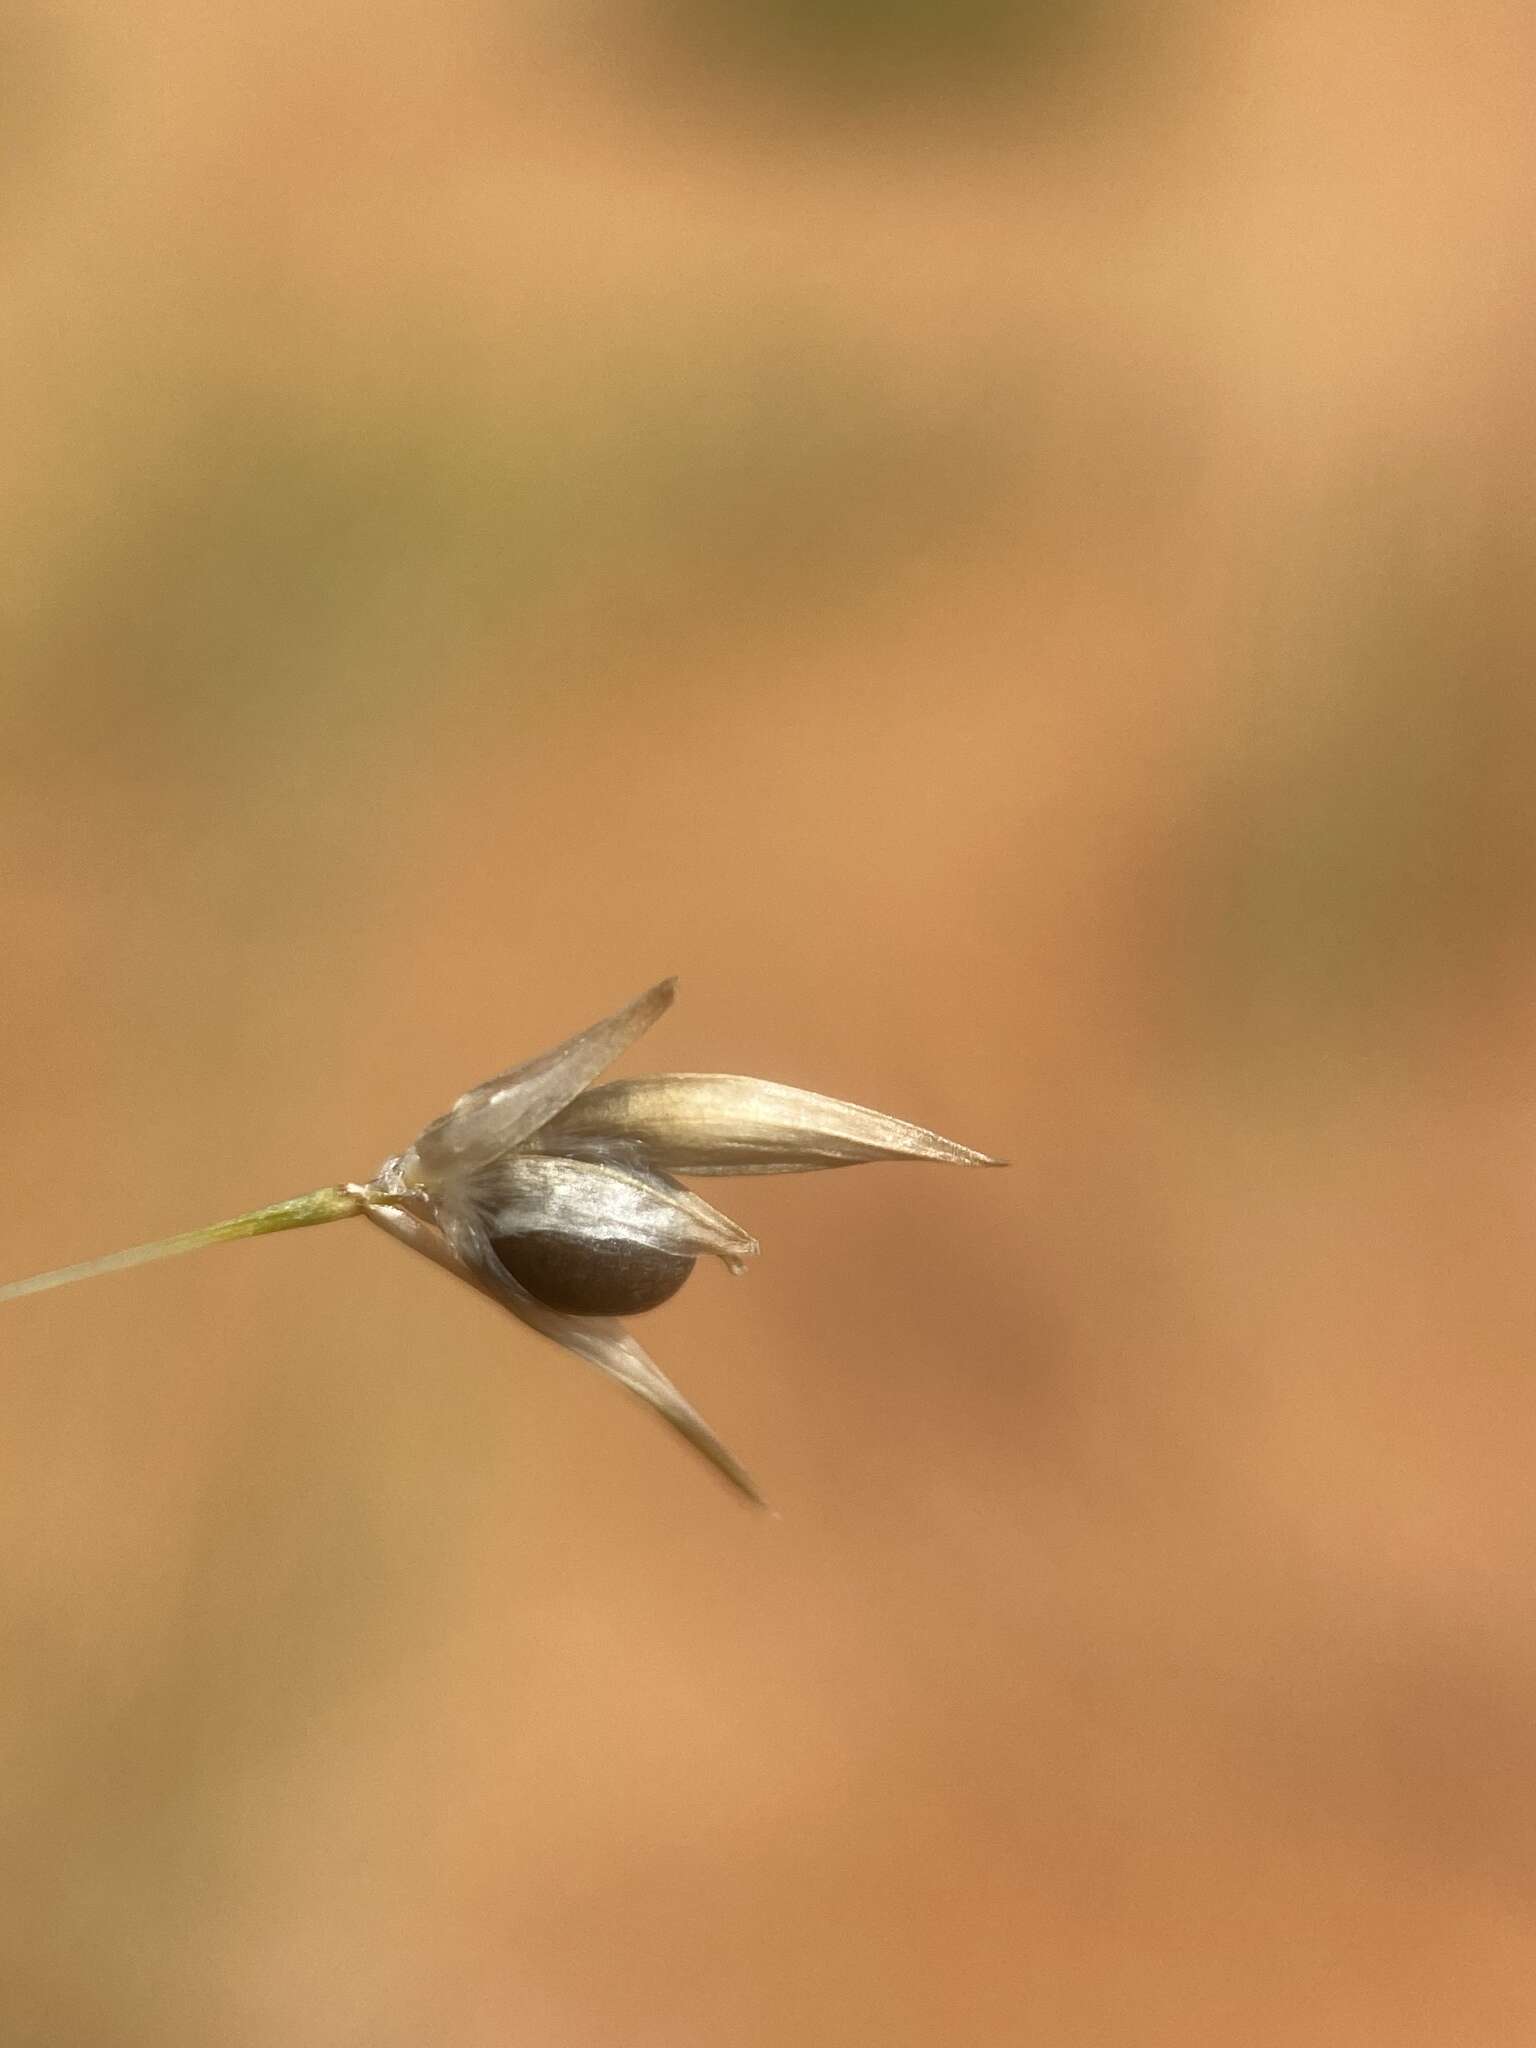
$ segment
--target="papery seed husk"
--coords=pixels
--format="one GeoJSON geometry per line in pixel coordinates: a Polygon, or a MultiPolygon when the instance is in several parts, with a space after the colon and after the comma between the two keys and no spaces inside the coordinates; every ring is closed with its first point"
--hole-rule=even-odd
{"type": "Polygon", "coordinates": [[[683,1256],[713,1255],[737,1273],[759,1248],[751,1235],[696,1194],[649,1175],[606,1162],[527,1152],[500,1161],[475,1180],[474,1197],[491,1238],[541,1231],[586,1242],[620,1240],[683,1256]]]}
{"type": "Polygon", "coordinates": [[[692,1175],[762,1174],[820,1170],[877,1161],[913,1160],[992,1167],[1002,1162],[915,1125],[854,1104],[752,1077],[710,1074],[671,1074],[616,1080],[586,1089],[537,1134],[538,1146],[638,1144],[651,1165],[662,1171],[692,1175]]]}
{"type": "Polygon", "coordinates": [[[675,997],[676,981],[670,978],[655,985],[620,1010],[546,1052],[463,1093],[450,1110],[427,1126],[403,1160],[408,1179],[430,1189],[451,1173],[489,1163],[516,1146],[587,1086],[665,1012],[675,997]]]}
{"type": "Polygon", "coordinates": [[[644,1400],[755,1505],[766,1505],[749,1474],[621,1323],[607,1319],[565,1314],[537,1302],[511,1278],[493,1254],[480,1221],[468,1212],[442,1211],[430,1222],[405,1206],[371,1205],[363,1212],[372,1223],[494,1301],[528,1327],[604,1372],[644,1400]]]}
{"type": "Polygon", "coordinates": [[[562,1315],[534,1302],[517,1311],[525,1322],[619,1382],[650,1405],[756,1506],[767,1505],[750,1475],[659,1368],[636,1338],[620,1323],[605,1319],[562,1315]]]}

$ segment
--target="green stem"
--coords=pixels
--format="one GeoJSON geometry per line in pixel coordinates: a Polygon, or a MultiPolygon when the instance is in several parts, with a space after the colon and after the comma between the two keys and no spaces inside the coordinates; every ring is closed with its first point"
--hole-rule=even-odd
{"type": "Polygon", "coordinates": [[[219,1243],[339,1220],[361,1213],[368,1204],[363,1191],[341,1186],[331,1186],[188,1232],[114,1252],[97,1259],[0,1286],[0,1303],[103,1274],[157,1261],[219,1243]]]}

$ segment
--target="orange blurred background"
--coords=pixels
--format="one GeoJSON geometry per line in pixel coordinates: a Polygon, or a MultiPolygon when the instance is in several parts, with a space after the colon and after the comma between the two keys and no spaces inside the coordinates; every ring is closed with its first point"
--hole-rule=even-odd
{"type": "Polygon", "coordinates": [[[755,1517],[630,1400],[360,1225],[239,1246],[1,1310],[0,2039],[7,2044],[611,2048],[1527,2042],[1536,2036],[1533,970],[1533,28],[1515,2],[916,0],[642,0],[15,5],[0,35],[1,835],[8,1278],[371,1170],[462,1088],[677,972],[683,999],[629,1066],[747,1071],[872,1103],[1013,1159],[1008,1176],[886,1169],[722,1187],[766,1254],[747,1284],[706,1272],[642,1334],[782,1511],[755,1517]]]}

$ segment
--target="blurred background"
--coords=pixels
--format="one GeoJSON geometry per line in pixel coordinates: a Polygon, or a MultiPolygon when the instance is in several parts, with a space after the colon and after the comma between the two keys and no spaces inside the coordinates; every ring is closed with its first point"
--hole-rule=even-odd
{"type": "Polygon", "coordinates": [[[755,0],[263,0],[258,8],[13,0],[0,31],[0,843],[6,1279],[371,1170],[459,1091],[677,972],[682,1000],[628,1067],[726,1068],[861,1099],[1012,1159],[1008,1176],[896,1168],[721,1186],[766,1253],[747,1283],[706,1271],[642,1333],[782,1511],[754,1517],[637,1405],[360,1224],[245,1245],[5,1308],[0,1346],[0,2039],[9,2044],[736,2048],[851,2045],[1527,2043],[1536,2029],[1533,934],[1533,26],[1517,0],[755,0]]]}

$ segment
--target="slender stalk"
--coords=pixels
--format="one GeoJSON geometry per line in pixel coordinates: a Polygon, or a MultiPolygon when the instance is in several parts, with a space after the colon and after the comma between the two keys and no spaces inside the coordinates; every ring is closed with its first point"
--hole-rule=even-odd
{"type": "Polygon", "coordinates": [[[361,1213],[369,1204],[364,1189],[342,1186],[331,1186],[191,1231],[111,1253],[99,1258],[0,1286],[0,1303],[104,1274],[168,1258],[216,1244],[339,1220],[361,1213]]]}

